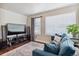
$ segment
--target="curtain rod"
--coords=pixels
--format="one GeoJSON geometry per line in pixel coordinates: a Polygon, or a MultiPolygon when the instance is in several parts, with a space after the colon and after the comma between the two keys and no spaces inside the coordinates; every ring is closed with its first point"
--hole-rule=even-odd
{"type": "Polygon", "coordinates": [[[39,18],[43,16],[39,16],[37,17],[31,17],[34,18],[39,18]]]}

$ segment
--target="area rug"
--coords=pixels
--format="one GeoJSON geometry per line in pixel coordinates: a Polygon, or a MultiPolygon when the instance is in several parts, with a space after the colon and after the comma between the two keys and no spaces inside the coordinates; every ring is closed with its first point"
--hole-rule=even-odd
{"type": "MultiPolygon", "coordinates": [[[[44,46],[45,45],[40,43],[34,42],[28,42],[30,43],[26,43],[26,44],[12,50],[8,52],[1,55],[2,56],[32,56],[32,51],[35,49],[39,49],[43,50],[44,46]]],[[[76,48],[76,52],[75,52],[74,56],[79,56],[79,48],[74,47],[76,48]]]]}
{"type": "Polygon", "coordinates": [[[32,51],[35,49],[41,49],[41,51],[44,47],[44,44],[39,43],[35,42],[30,42],[24,45],[14,49],[8,52],[1,55],[2,56],[32,56],[32,51]]]}

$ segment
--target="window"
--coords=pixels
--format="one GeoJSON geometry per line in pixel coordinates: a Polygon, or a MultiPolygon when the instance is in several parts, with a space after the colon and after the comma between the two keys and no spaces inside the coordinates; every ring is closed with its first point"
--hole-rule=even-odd
{"type": "Polygon", "coordinates": [[[55,33],[59,33],[59,34],[63,33],[67,33],[67,31],[66,27],[71,24],[75,24],[76,22],[76,17],[74,12],[70,13],[62,14],[54,16],[50,16],[46,17],[45,26],[45,34],[50,35],[54,35],[55,33]]]}
{"type": "Polygon", "coordinates": [[[41,33],[41,19],[39,18],[35,18],[34,21],[34,31],[35,35],[40,35],[41,33]]]}

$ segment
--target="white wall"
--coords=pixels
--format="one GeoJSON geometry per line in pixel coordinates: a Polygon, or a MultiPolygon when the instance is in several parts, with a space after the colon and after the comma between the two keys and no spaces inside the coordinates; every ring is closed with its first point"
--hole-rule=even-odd
{"type": "MultiPolygon", "coordinates": [[[[7,23],[11,23],[22,24],[26,24],[27,18],[28,17],[14,12],[13,12],[0,8],[0,28],[2,24],[3,25],[7,23]]],[[[0,39],[1,37],[1,27],[0,29],[0,39]]]]}

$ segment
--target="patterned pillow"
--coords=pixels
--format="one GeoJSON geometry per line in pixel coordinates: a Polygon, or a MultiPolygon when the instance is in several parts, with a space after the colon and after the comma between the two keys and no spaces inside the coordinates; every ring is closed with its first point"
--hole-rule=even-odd
{"type": "Polygon", "coordinates": [[[56,36],[55,37],[53,41],[54,43],[58,45],[59,43],[60,45],[61,37],[57,36],[56,36]]]}

